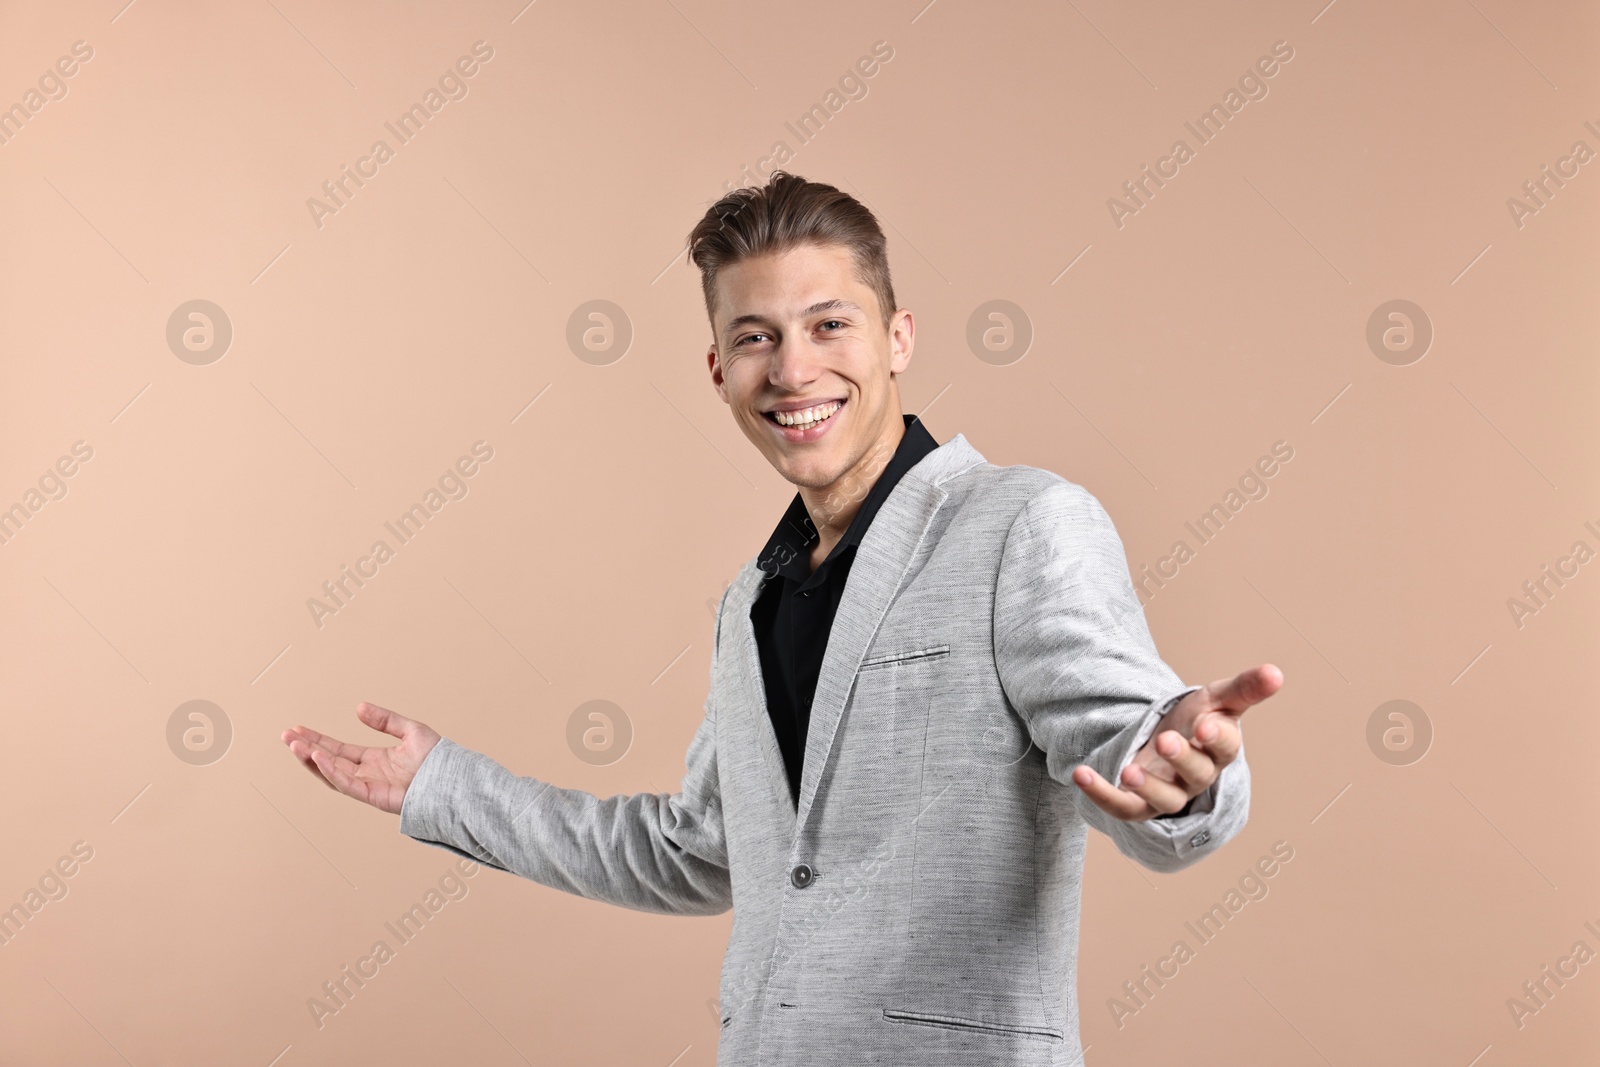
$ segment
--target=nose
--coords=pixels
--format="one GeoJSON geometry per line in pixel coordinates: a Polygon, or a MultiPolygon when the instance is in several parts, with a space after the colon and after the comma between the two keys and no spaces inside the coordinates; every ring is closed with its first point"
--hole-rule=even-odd
{"type": "Polygon", "coordinates": [[[785,395],[802,393],[810,383],[816,379],[820,368],[815,349],[791,331],[772,349],[769,367],[769,381],[776,392],[785,395]]]}

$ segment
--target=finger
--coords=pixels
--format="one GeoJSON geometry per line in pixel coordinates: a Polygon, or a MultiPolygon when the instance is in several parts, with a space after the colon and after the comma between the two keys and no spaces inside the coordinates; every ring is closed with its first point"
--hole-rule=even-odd
{"type": "Polygon", "coordinates": [[[1139,796],[1113,786],[1085,763],[1074,770],[1071,778],[1096,806],[1121,821],[1137,821],[1150,818],[1158,813],[1139,796]]]}
{"type": "MultiPolygon", "coordinates": [[[[1208,753],[1192,745],[1177,732],[1169,730],[1159,735],[1156,740],[1158,750],[1177,770],[1186,799],[1202,792],[1212,784],[1217,774],[1217,766],[1208,753]]],[[[1206,722],[1214,721],[1218,716],[1208,716],[1206,722]]]]}
{"type": "Polygon", "coordinates": [[[1232,678],[1212,683],[1207,687],[1210,707],[1239,713],[1273,695],[1283,684],[1283,674],[1274,664],[1264,664],[1239,673],[1232,678]]]}
{"type": "Polygon", "coordinates": [[[418,725],[415,721],[390,710],[368,702],[363,702],[358,705],[357,716],[365,724],[375,729],[404,740],[418,725]]]}
{"type": "Polygon", "coordinates": [[[312,748],[300,739],[296,738],[289,743],[290,750],[296,757],[298,762],[323,785],[337,792],[337,788],[325,777],[317,767],[311,754],[312,748]]]}
{"type": "Polygon", "coordinates": [[[1147,773],[1169,782],[1177,781],[1178,770],[1158,751],[1153,737],[1136,753],[1133,763],[1143,768],[1147,773]]]}
{"type": "Polygon", "coordinates": [[[1122,773],[1122,788],[1143,798],[1148,806],[1158,814],[1168,814],[1180,811],[1189,800],[1189,794],[1183,786],[1169,782],[1145,773],[1142,767],[1131,764],[1122,773]]]}
{"type": "Polygon", "coordinates": [[[363,747],[345,743],[302,727],[300,736],[296,738],[304,746],[308,753],[312,750],[319,750],[334,758],[344,760],[353,766],[361,764],[370,750],[363,747]]]}
{"type": "Polygon", "coordinates": [[[1169,783],[1176,783],[1180,776],[1178,768],[1161,756],[1143,756],[1135,758],[1134,764],[1142,768],[1147,774],[1169,783]]]}
{"type": "Polygon", "coordinates": [[[293,728],[292,732],[310,744],[321,747],[330,754],[358,763],[362,761],[367,751],[367,747],[345,742],[331,736],[324,734],[302,725],[293,728]]]}
{"type": "Polygon", "coordinates": [[[321,749],[312,749],[312,755],[318,770],[340,792],[364,802],[370,802],[371,788],[369,784],[354,777],[355,766],[347,761],[329,755],[321,749]]]}
{"type": "Polygon", "coordinates": [[[1231,763],[1235,760],[1242,745],[1242,730],[1236,718],[1225,714],[1208,714],[1201,717],[1196,723],[1194,744],[1207,754],[1218,769],[1231,763]]]}

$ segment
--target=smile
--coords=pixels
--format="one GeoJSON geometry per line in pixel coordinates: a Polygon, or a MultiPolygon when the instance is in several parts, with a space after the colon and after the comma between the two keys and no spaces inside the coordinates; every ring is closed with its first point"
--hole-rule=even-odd
{"type": "Polygon", "coordinates": [[[764,412],[763,416],[787,441],[800,442],[815,440],[824,434],[831,426],[833,416],[845,405],[845,401],[832,401],[824,404],[792,412],[764,412]]]}
{"type": "Polygon", "coordinates": [[[830,417],[842,406],[842,402],[836,401],[827,404],[792,412],[772,412],[766,413],[770,418],[782,425],[805,429],[830,417]]]}

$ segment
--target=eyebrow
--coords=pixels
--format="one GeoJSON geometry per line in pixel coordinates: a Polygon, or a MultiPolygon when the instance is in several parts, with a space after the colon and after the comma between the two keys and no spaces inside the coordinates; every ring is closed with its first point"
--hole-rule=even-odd
{"type": "MultiPolygon", "coordinates": [[[[855,303],[837,298],[817,302],[806,308],[800,314],[801,318],[828,311],[853,311],[861,313],[862,309],[855,303]]],[[[761,313],[749,313],[733,318],[724,328],[723,333],[725,337],[744,325],[754,324],[770,324],[771,320],[761,313]]]]}

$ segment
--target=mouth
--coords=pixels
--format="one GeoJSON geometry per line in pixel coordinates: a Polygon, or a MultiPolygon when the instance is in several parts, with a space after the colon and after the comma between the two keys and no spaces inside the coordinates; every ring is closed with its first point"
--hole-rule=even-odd
{"type": "Polygon", "coordinates": [[[837,416],[847,404],[846,399],[839,399],[794,412],[763,412],[763,418],[787,441],[799,443],[814,441],[823,436],[837,420],[837,416]]]}

